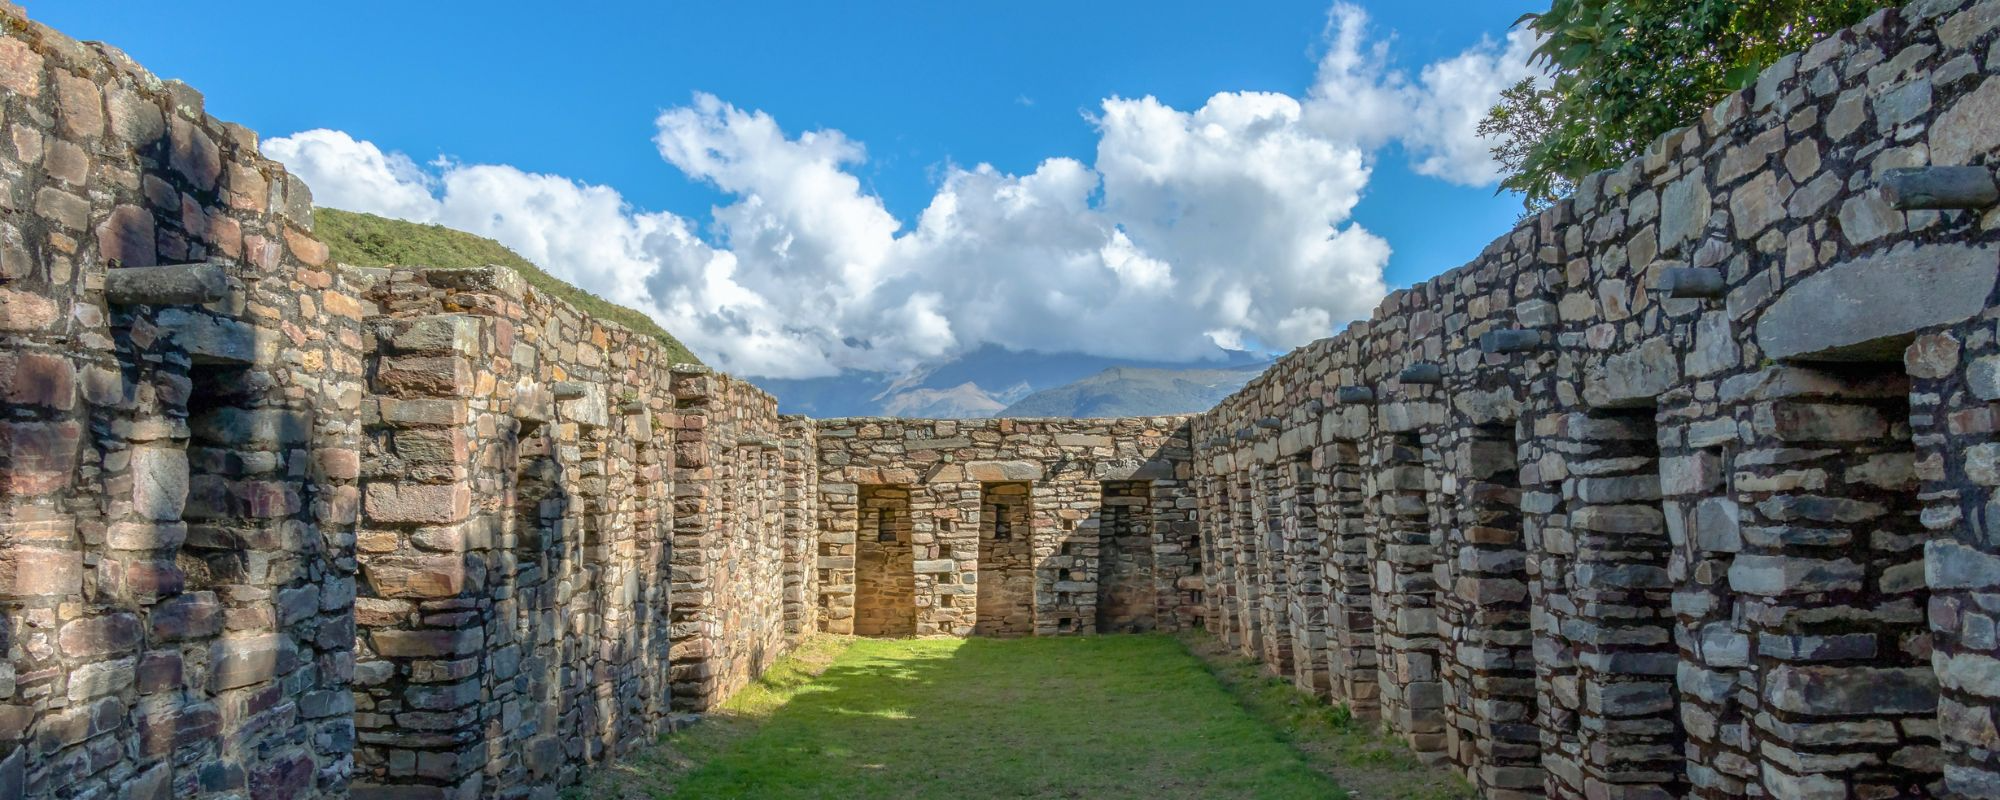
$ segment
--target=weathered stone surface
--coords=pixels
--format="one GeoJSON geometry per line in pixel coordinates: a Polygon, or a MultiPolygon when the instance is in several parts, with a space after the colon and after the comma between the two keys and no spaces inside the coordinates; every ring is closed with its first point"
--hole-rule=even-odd
{"type": "Polygon", "coordinates": [[[1034,462],[1020,461],[973,461],[965,463],[964,474],[967,480],[987,482],[1040,480],[1044,477],[1043,466],[1034,462]]]}
{"type": "Polygon", "coordinates": [[[1769,359],[1862,360],[1899,358],[1915,333],[1925,328],[1960,321],[1980,312],[2000,275],[2000,248],[1948,245],[1901,246],[1889,252],[1830,267],[1801,280],[1781,294],[1756,323],[1757,341],[1769,359]]]}
{"type": "Polygon", "coordinates": [[[435,658],[468,655],[478,652],[485,642],[482,632],[476,629],[458,630],[379,630],[372,633],[370,639],[377,655],[391,658],[435,658]]]}
{"type": "MultiPolygon", "coordinates": [[[[157,305],[190,306],[216,302],[229,296],[229,283],[221,265],[209,263],[151,266],[128,260],[123,268],[111,270],[105,276],[105,300],[112,305],[157,305]]],[[[155,322],[163,327],[174,328],[178,322],[189,319],[188,312],[176,309],[170,318],[165,311],[155,322]]],[[[151,216],[147,216],[142,230],[135,230],[131,235],[152,238],[151,216]]],[[[100,243],[104,249],[137,246],[123,244],[113,245],[100,243]]],[[[115,213],[107,227],[118,221],[115,213]]],[[[100,231],[100,239],[107,234],[100,231]]]]}
{"type": "Polygon", "coordinates": [[[1864,576],[1864,566],[1849,560],[1826,560],[1744,554],[1736,557],[1730,567],[1728,575],[1730,587],[1739,592],[1755,595],[1780,595],[1859,590],[1864,576]]]}
{"type": "Polygon", "coordinates": [[[1859,667],[1799,667],[1783,665],[1773,669],[1766,685],[1765,700],[1777,709],[1795,713],[1830,716],[1843,716],[1882,713],[1928,713],[1935,710],[1937,703],[1937,681],[1930,669],[1883,669],[1859,667]]]}
{"type": "Polygon", "coordinates": [[[37,406],[66,412],[75,406],[76,394],[75,372],[70,359],[59,355],[23,352],[0,352],[0,398],[8,403],[23,406],[37,406]]]}
{"type": "Polygon", "coordinates": [[[59,309],[53,301],[43,296],[0,286],[0,331],[35,331],[50,328],[58,318],[59,309]]]}
{"type": "Polygon", "coordinates": [[[1681,373],[1678,356],[1666,340],[1655,338],[1628,353],[1617,354],[1607,358],[1602,367],[1591,371],[1585,378],[1585,401],[1596,407],[1611,408],[1650,405],[1665,391],[1680,381],[1681,373]]]}
{"type": "Polygon", "coordinates": [[[1894,169],[1884,172],[1882,179],[1884,199],[1894,208],[1901,210],[1983,208],[2000,201],[2000,185],[1996,185],[1991,169],[1984,167],[1928,167],[1894,169]]]}
{"type": "MultiPolygon", "coordinates": [[[[100,254],[108,263],[115,259],[122,268],[149,268],[158,263],[156,226],[153,215],[144,208],[134,205],[120,205],[112,210],[95,232],[100,254]]],[[[207,271],[169,268],[166,272],[139,273],[128,279],[121,277],[115,280],[107,273],[107,294],[121,281],[128,280],[132,282],[118,289],[125,300],[113,299],[114,303],[135,303],[154,302],[144,298],[156,295],[164,297],[163,303],[182,304],[215,288],[208,281],[220,276],[207,271]]]]}
{"type": "Polygon", "coordinates": [[[267,334],[261,335],[255,327],[240,321],[202,312],[167,309],[156,314],[156,321],[163,331],[198,364],[239,365],[274,362],[278,343],[275,338],[267,334]]]}
{"type": "Polygon", "coordinates": [[[132,457],[133,503],[135,510],[149,519],[157,521],[174,521],[180,519],[187,500],[189,488],[189,468],[185,451],[173,448],[143,447],[134,449],[132,457]]]}
{"type": "Polygon", "coordinates": [[[467,570],[464,556],[458,555],[414,555],[372,560],[362,570],[369,584],[379,597],[424,599],[456,596],[467,588],[467,570]]]}
{"type": "Polygon", "coordinates": [[[133,614],[122,613],[76,620],[64,625],[58,638],[63,654],[71,657],[91,659],[127,654],[139,645],[141,628],[138,618],[133,614]]]}
{"type": "Polygon", "coordinates": [[[387,523],[450,523],[463,519],[470,511],[471,489],[463,484],[403,484],[388,482],[373,482],[366,485],[364,491],[364,509],[370,520],[387,523]]]}
{"type": "Polygon", "coordinates": [[[250,636],[224,638],[213,645],[209,655],[210,687],[215,691],[254,685],[280,678],[298,666],[298,653],[295,645],[286,637],[280,634],[262,634],[250,636]]]}
{"type": "Polygon", "coordinates": [[[2000,147],[2000,79],[1986,77],[1975,91],[1951,104],[1938,118],[1930,133],[1930,154],[1933,163],[1946,166],[1969,164],[1975,156],[1987,154],[2000,147]]]}
{"type": "Polygon", "coordinates": [[[213,592],[191,592],[161,602],[148,614],[149,634],[153,642],[162,643],[209,638],[221,631],[223,622],[223,609],[213,592]]]}
{"type": "Polygon", "coordinates": [[[253,410],[225,407],[189,419],[194,437],[209,443],[260,448],[291,446],[307,443],[311,433],[310,416],[300,412],[278,409],[261,409],[253,410]]]}

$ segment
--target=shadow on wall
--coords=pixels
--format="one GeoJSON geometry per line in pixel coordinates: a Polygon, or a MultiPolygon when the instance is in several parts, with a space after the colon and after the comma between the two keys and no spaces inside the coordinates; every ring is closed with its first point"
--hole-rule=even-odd
{"type": "Polygon", "coordinates": [[[822,421],[819,432],[822,539],[818,563],[822,616],[828,632],[878,636],[924,634],[1009,636],[1176,629],[1199,622],[1201,563],[1195,527],[1186,424],[1178,417],[1121,420],[911,420],[878,418],[822,421]]]}

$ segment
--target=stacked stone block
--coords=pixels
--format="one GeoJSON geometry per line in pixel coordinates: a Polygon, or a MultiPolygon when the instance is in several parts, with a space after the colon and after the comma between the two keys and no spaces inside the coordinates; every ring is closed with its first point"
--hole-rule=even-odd
{"type": "Polygon", "coordinates": [[[462,797],[544,795],[580,779],[584,768],[630,751],[668,728],[672,711],[704,711],[756,675],[801,636],[804,610],[785,599],[808,585],[803,534],[814,512],[798,502],[812,482],[803,467],[812,443],[800,424],[780,421],[769,396],[700,367],[668,363],[664,348],[640,334],[590,318],[531,288],[509,269],[372,269],[374,343],[361,542],[360,656],[355,691],[360,738],[356,795],[462,797]]]}
{"type": "Polygon", "coordinates": [[[1992,63],[2000,3],[1936,0],[1884,11],[1776,64],[1748,88],[1495,242],[1472,263],[1387,299],[1372,318],[1292,354],[1193,425],[1211,626],[1238,643],[1257,634],[1234,600],[1293,583],[1260,574],[1259,542],[1245,541],[1241,509],[1265,506],[1263,472],[1310,449],[1325,487],[1318,513],[1327,571],[1330,691],[1359,710],[1356,609],[1374,608],[1385,726],[1422,747],[1434,728],[1414,700],[1425,681],[1440,680],[1446,708],[1440,752],[1492,797],[2000,797],[1990,671],[1996,653],[1985,612],[1990,450],[1996,276],[2000,278],[1989,193],[1943,191],[1947,178],[1991,185],[2000,64],[1992,63]],[[1341,530],[1331,448],[1354,448],[1363,482],[1365,557],[1341,530]],[[1419,663],[1419,609],[1435,608],[1440,674],[1428,678],[1419,663]],[[1366,589],[1341,575],[1372,574],[1366,589]]]}
{"type": "Polygon", "coordinates": [[[310,195],[302,183],[259,155],[254,133],[208,116],[199,92],[151,75],[113,47],[75,42],[0,2],[0,426],[0,797],[271,798],[339,796],[349,784],[354,733],[347,688],[352,668],[353,549],[363,342],[354,285],[330,266],[312,231],[310,195]]]}
{"type": "Polygon", "coordinates": [[[1158,538],[1150,513],[1155,500],[1150,481],[1104,481],[1102,485],[1100,512],[1095,521],[1099,542],[1097,618],[1095,628],[1100,633],[1132,633],[1153,631],[1157,625],[1157,607],[1154,561],[1154,543],[1158,538]]]}
{"type": "Polygon", "coordinates": [[[1196,545],[1183,418],[1101,420],[919,420],[852,418],[818,422],[820,549],[817,563],[822,626],[831,632],[879,635],[1061,634],[1094,632],[1098,624],[1106,535],[1114,537],[1113,554],[1127,572],[1113,572],[1116,597],[1145,597],[1149,609],[1122,608],[1114,615],[1122,629],[1152,628],[1174,630],[1194,624],[1203,568],[1196,545]],[[1009,506],[1011,541],[992,565],[996,504],[1009,506]],[[1107,501],[1116,508],[1105,528],[1107,501]],[[1126,533],[1124,519],[1144,534],[1126,533]]]}
{"type": "Polygon", "coordinates": [[[254,134],[204,115],[198,93],[150,76],[112,48],[75,43],[0,4],[0,560],[6,658],[0,669],[0,796],[540,798],[742,686],[806,632],[1061,634],[1197,625],[1464,772],[1491,798],[2000,797],[2000,546],[1989,533],[2000,475],[2000,253],[1991,186],[2000,137],[2000,0],[1927,0],[1885,12],[1777,63],[1749,88],[1498,240],[1472,263],[1387,299],[1372,318],[1287,356],[1215,410],[1190,418],[977,421],[783,418],[755,388],[699,367],[668,364],[656,343],[531,290],[509,270],[342,269],[312,237],[308,190],[256,153],[254,134]],[[1002,505],[1018,547],[995,552],[1002,505]]]}
{"type": "Polygon", "coordinates": [[[974,634],[984,636],[1019,636],[1033,633],[1033,598],[1035,586],[1035,569],[1032,557],[1030,485],[1024,481],[983,482],[979,488],[981,509],[979,524],[980,540],[974,634]]]}

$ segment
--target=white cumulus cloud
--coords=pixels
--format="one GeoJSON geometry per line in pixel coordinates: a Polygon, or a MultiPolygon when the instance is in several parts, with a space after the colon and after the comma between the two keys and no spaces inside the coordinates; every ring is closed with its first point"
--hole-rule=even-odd
{"type": "Polygon", "coordinates": [[[666,163],[727,197],[701,220],[635,208],[614,189],[500,165],[416,162],[339,131],[311,130],[267,141],[264,151],[309,181],[319,204],[456,227],[493,238],[587,290],[649,313],[714,365],[750,376],[815,377],[850,370],[901,372],[985,345],[1162,360],[1197,359],[1217,348],[1283,350],[1329,334],[1381,300],[1389,244],[1352,221],[1380,147],[1400,141],[1417,171],[1463,184],[1491,183],[1496,173],[1472,127],[1505,86],[1519,79],[1531,40],[1517,34],[1424,67],[1415,78],[1383,67],[1389,44],[1371,37],[1364,12],[1345,4],[1334,6],[1315,83],[1302,97],[1260,92],[1220,93],[1193,110],[1176,109],[1152,97],[1105,99],[1091,118],[1099,137],[1093,163],[1054,157],[1017,176],[986,165],[944,167],[936,193],[915,220],[897,220],[854,174],[867,150],[837,130],[789,132],[772,116],[703,94],[658,116],[655,144],[666,163]]]}

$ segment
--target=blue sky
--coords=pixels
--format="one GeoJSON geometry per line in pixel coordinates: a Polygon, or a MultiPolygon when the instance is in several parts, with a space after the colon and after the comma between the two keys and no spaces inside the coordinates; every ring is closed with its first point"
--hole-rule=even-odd
{"type": "MultiPolygon", "coordinates": [[[[1165,108],[1191,113],[1219,93],[1265,92],[1305,99],[1329,47],[1329,2],[853,3],[287,3],[256,6],[206,0],[31,2],[29,14],[77,38],[111,41],[161,76],[182,78],[206,93],[211,114],[244,123],[269,139],[322,128],[411,160],[445,196],[444,167],[423,167],[441,156],[458,165],[490,165],[615,190],[629,217],[667,211],[709,245],[742,241],[752,226],[711,215],[752,196],[825,187],[775,186],[767,176],[731,178],[663,159],[661,112],[689,108],[705,92],[726,108],[683,117],[684,131],[738,130],[730,111],[767,115],[787,141],[806,145],[802,132],[832,129],[853,149],[824,157],[860,184],[852,193],[875,200],[902,233],[909,233],[950,174],[988,164],[1001,176],[1028,176],[1048,159],[1069,158],[1116,180],[1100,161],[1106,98],[1154,98],[1165,108]]],[[[1393,249],[1380,276],[1389,287],[1407,285],[1468,260],[1511,226],[1520,206],[1477,181],[1417,175],[1410,152],[1427,134],[1362,136],[1368,172],[1353,209],[1334,224],[1364,228],[1393,249]]],[[[1455,81],[1417,88],[1423,68],[1485,45],[1497,60],[1510,23],[1537,4],[1512,0],[1365,2],[1367,35],[1359,52],[1381,76],[1361,81],[1448,93],[1455,81]]],[[[988,321],[961,324],[956,306],[978,300],[947,297],[930,306],[965,350],[982,342],[1039,346],[988,321]]],[[[1098,227],[1129,235],[1138,253],[1169,264],[1182,290],[1191,285],[1171,238],[1109,214],[1098,227]]],[[[619,280],[582,269],[571,279],[611,296],[661,290],[667,278],[619,280]]],[[[813,337],[868,341],[872,353],[937,326],[885,332],[850,326],[813,337]]],[[[1177,215],[1236,195],[1182,195],[1131,203],[1177,215]]],[[[829,356],[840,368],[881,369],[936,355],[920,347],[883,362],[849,354],[829,356]]],[[[872,312],[923,315],[930,290],[919,287],[872,312]]],[[[746,326],[717,301],[688,312],[716,319],[717,341],[746,326]]],[[[1244,323],[1245,339],[1276,349],[1294,327],[1244,323]]],[[[982,277],[1031,268],[1007,256],[982,277]]],[[[292,163],[329,200],[312,168],[292,163]]],[[[1107,181],[1091,197],[1118,191],[1107,181]]],[[[560,262],[559,252],[527,253],[560,262]]]]}

